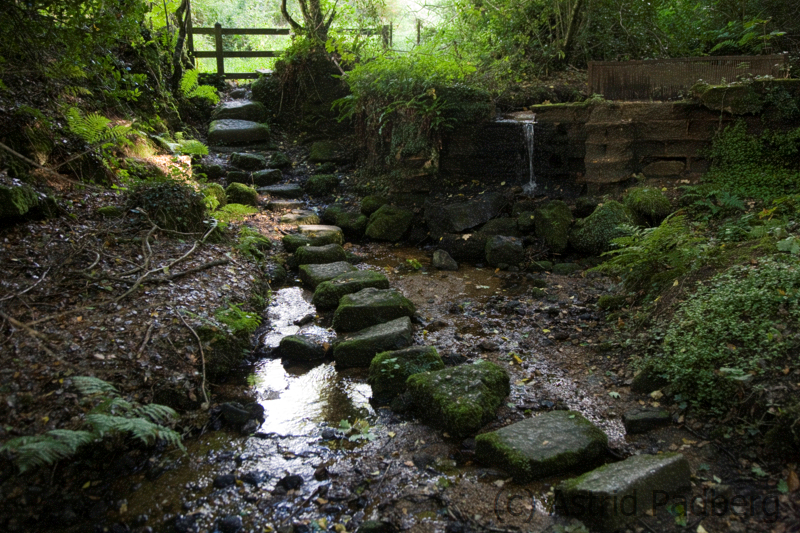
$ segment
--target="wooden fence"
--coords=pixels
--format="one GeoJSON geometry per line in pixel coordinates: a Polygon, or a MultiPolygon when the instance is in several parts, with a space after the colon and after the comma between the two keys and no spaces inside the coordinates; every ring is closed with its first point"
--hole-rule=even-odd
{"type": "MultiPolygon", "coordinates": [[[[278,57],[282,51],[225,51],[223,45],[223,35],[290,35],[290,29],[286,28],[223,28],[219,22],[212,28],[192,28],[190,17],[187,30],[189,54],[191,58],[216,58],[217,74],[226,79],[254,79],[259,76],[259,72],[245,73],[225,73],[224,58],[263,58],[278,57]],[[214,35],[215,51],[195,51],[193,35],[214,35]]],[[[348,30],[365,35],[380,35],[385,48],[391,47],[392,35],[392,25],[385,25],[379,28],[372,29],[348,30]]]]}
{"type": "Polygon", "coordinates": [[[700,80],[713,84],[735,81],[740,75],[770,76],[779,77],[789,58],[785,54],[754,56],[721,56],[617,62],[589,62],[588,76],[591,93],[601,95],[608,100],[667,100],[676,99],[686,94],[691,87],[700,80]]]}

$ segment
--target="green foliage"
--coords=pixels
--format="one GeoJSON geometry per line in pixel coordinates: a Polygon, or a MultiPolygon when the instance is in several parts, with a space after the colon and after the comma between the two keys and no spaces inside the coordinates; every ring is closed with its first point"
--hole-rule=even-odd
{"type": "Polygon", "coordinates": [[[204,200],[208,211],[213,212],[219,207],[224,207],[227,203],[227,197],[224,189],[219,183],[210,183],[204,187],[202,191],[204,196],[204,200]]]}
{"type": "Polygon", "coordinates": [[[219,97],[216,88],[210,85],[198,85],[199,70],[185,70],[185,72],[180,81],[179,89],[182,95],[187,98],[197,98],[205,100],[214,105],[219,104],[219,97]]]}
{"type": "Polygon", "coordinates": [[[129,192],[127,205],[129,209],[134,209],[145,213],[150,220],[156,223],[163,229],[185,232],[200,232],[205,230],[206,206],[203,195],[184,183],[169,180],[161,182],[146,182],[135,185],[129,192]]]}
{"type": "Polygon", "coordinates": [[[728,127],[715,138],[710,154],[714,165],[706,178],[716,186],[739,196],[764,199],[776,198],[800,190],[800,127],[784,133],[766,130],[759,135],[748,134],[745,121],[739,121],[734,125],[728,127]]]}
{"type": "Polygon", "coordinates": [[[239,232],[237,242],[235,246],[237,250],[257,261],[261,261],[265,259],[265,252],[269,250],[272,246],[272,242],[265,236],[256,230],[243,225],[239,232]]]}
{"type": "Polygon", "coordinates": [[[724,27],[711,29],[707,33],[707,37],[711,43],[716,42],[709,52],[711,54],[727,55],[740,54],[764,54],[766,49],[771,49],[771,42],[787,33],[777,30],[767,31],[771,20],[762,18],[753,18],[749,20],[738,19],[728,22],[724,27]]]}
{"type": "Polygon", "coordinates": [[[105,143],[115,144],[121,141],[131,132],[131,127],[124,125],[117,125],[110,127],[111,121],[98,113],[89,113],[83,116],[77,107],[70,107],[65,114],[69,130],[73,134],[79,136],[86,144],[94,145],[105,143]]]}
{"type": "Polygon", "coordinates": [[[683,215],[670,216],[655,228],[641,228],[629,225],[621,227],[628,235],[616,238],[612,241],[618,248],[604,253],[603,257],[609,257],[606,261],[592,270],[621,276],[625,287],[633,292],[643,290],[651,293],[656,293],[665,288],[674,280],[693,269],[701,266],[707,255],[706,239],[692,230],[683,215]]]}
{"type": "Polygon", "coordinates": [[[207,146],[201,142],[197,140],[191,139],[181,140],[179,144],[180,146],[180,153],[187,155],[200,155],[198,156],[208,155],[209,151],[207,146]]]}
{"type": "Polygon", "coordinates": [[[795,330],[800,316],[800,264],[795,258],[779,259],[762,259],[757,264],[732,267],[699,288],[679,309],[666,331],[663,353],[649,358],[647,363],[672,382],[676,392],[683,393],[697,406],[722,414],[729,409],[736,390],[742,384],[774,375],[788,363],[800,346],[795,330]]]}
{"type": "Polygon", "coordinates": [[[362,419],[355,419],[352,425],[349,421],[342,419],[339,424],[339,429],[343,430],[348,437],[349,441],[354,442],[363,440],[366,441],[372,441],[376,439],[376,435],[372,433],[372,429],[367,421],[362,419]]]}
{"type": "Polygon", "coordinates": [[[213,213],[213,216],[222,223],[228,224],[234,222],[239,222],[245,219],[247,216],[258,213],[258,209],[255,207],[234,203],[230,203],[223,206],[213,213]]]}
{"type": "Polygon", "coordinates": [[[77,376],[72,378],[73,384],[80,394],[88,398],[95,405],[85,419],[88,430],[71,430],[63,429],[51,430],[41,435],[18,437],[8,441],[0,447],[0,452],[11,453],[14,461],[22,473],[32,468],[47,465],[72,456],[83,446],[98,441],[108,435],[127,434],[146,445],[151,445],[160,440],[183,449],[180,434],[167,427],[177,415],[171,408],[156,404],[143,405],[129,402],[121,398],[116,388],[112,385],[97,378],[86,376],[77,376]]]}
{"type": "Polygon", "coordinates": [[[218,309],[215,313],[215,317],[224,324],[236,335],[241,333],[252,334],[257,329],[261,322],[261,317],[256,313],[248,312],[243,310],[236,304],[229,304],[227,307],[218,309]]]}
{"type": "Polygon", "coordinates": [[[649,225],[657,225],[671,213],[672,209],[671,203],[658,189],[650,187],[636,187],[629,190],[625,196],[624,200],[624,204],[636,215],[637,219],[649,225]]]}

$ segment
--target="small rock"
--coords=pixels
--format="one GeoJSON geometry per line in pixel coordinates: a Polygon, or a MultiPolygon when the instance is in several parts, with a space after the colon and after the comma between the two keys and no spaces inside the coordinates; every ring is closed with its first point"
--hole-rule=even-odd
{"type": "Polygon", "coordinates": [[[458,264],[446,251],[442,250],[436,250],[433,254],[432,262],[432,266],[440,270],[454,271],[458,271],[458,264]]]}
{"type": "Polygon", "coordinates": [[[670,424],[671,418],[669,411],[661,409],[638,409],[627,413],[623,417],[623,423],[628,434],[633,434],[644,433],[662,426],[670,424]]]}
{"type": "Polygon", "coordinates": [[[267,474],[263,472],[259,471],[251,471],[247,472],[240,477],[241,481],[250,485],[257,486],[261,483],[267,478],[267,474]]]}
{"type": "Polygon", "coordinates": [[[219,489],[223,489],[228,487],[234,485],[236,480],[234,474],[224,474],[215,477],[213,481],[213,487],[219,489]]]}
{"type": "MultiPolygon", "coordinates": [[[[326,466],[322,465],[315,469],[314,474],[314,478],[318,481],[322,481],[326,480],[330,478],[330,474],[326,466]]],[[[329,429],[331,428],[326,428],[329,429]]]]}
{"type": "Polygon", "coordinates": [[[217,525],[220,532],[223,533],[238,533],[242,529],[243,525],[241,516],[235,515],[230,515],[220,520],[219,520],[217,525]]]}
{"type": "Polygon", "coordinates": [[[486,339],[479,344],[480,349],[484,351],[495,351],[499,350],[499,345],[497,342],[486,339]]]}
{"type": "Polygon", "coordinates": [[[278,481],[276,487],[282,487],[287,491],[296,489],[303,485],[304,481],[302,477],[298,475],[288,475],[278,481]]]}
{"type": "Polygon", "coordinates": [[[180,515],[176,517],[173,523],[173,530],[177,533],[194,533],[198,531],[198,528],[196,524],[196,521],[198,517],[195,513],[190,515],[184,516],[180,515]]]}

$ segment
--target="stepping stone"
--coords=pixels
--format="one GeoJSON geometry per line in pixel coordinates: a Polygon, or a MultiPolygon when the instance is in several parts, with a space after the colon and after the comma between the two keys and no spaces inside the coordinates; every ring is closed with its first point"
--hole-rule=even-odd
{"type": "Polygon", "coordinates": [[[473,364],[467,364],[456,367],[411,375],[406,381],[407,393],[418,416],[427,424],[436,428],[442,428],[455,437],[464,437],[474,434],[483,426],[495,418],[497,410],[510,391],[509,376],[503,368],[489,361],[481,360],[473,364]]]}
{"type": "Polygon", "coordinates": [[[280,217],[280,222],[284,224],[293,224],[297,225],[306,224],[316,224],[320,222],[319,216],[315,212],[308,210],[297,210],[290,213],[285,214],[280,217]]]}
{"type": "Polygon", "coordinates": [[[326,175],[317,175],[311,176],[305,184],[304,189],[309,195],[316,196],[323,196],[332,194],[339,184],[339,178],[335,175],[330,174],[326,175]]]}
{"type": "Polygon", "coordinates": [[[360,270],[340,275],[317,286],[312,299],[312,304],[320,310],[334,309],[339,306],[340,298],[346,295],[358,292],[366,288],[385,289],[389,289],[389,283],[387,277],[378,272],[369,270],[360,271],[360,270]]]}
{"type": "Polygon", "coordinates": [[[333,243],[344,244],[344,238],[342,229],[336,226],[326,225],[300,225],[298,229],[300,233],[307,236],[312,239],[319,239],[315,242],[319,243],[322,240],[328,241],[323,244],[333,243]]]}
{"type": "Polygon", "coordinates": [[[637,409],[623,415],[623,423],[628,434],[632,434],[645,433],[654,429],[670,424],[672,420],[669,411],[661,409],[637,409]]]}
{"type": "Polygon", "coordinates": [[[325,348],[307,337],[299,335],[290,335],[281,339],[277,351],[277,355],[284,359],[294,362],[307,362],[321,359],[325,357],[325,348]]]}
{"type": "Polygon", "coordinates": [[[258,122],[263,122],[266,118],[266,110],[263,103],[245,100],[233,100],[235,101],[224,102],[217,106],[212,113],[212,120],[227,119],[231,119],[258,122]]]}
{"type": "Polygon", "coordinates": [[[346,261],[346,253],[340,244],[329,244],[322,246],[304,246],[297,249],[294,253],[294,257],[296,265],[324,264],[340,262],[346,261]]]}
{"type": "Polygon", "coordinates": [[[526,419],[492,432],[476,436],[476,458],[485,464],[495,466],[505,470],[517,481],[525,482],[577,469],[586,470],[593,463],[599,463],[606,453],[607,443],[607,436],[579,413],[572,411],[553,411],[532,418],[526,419]]]}
{"type": "Polygon", "coordinates": [[[270,136],[269,128],[266,125],[255,122],[243,120],[225,119],[212,121],[209,127],[208,142],[212,145],[237,145],[261,143],[268,143],[270,136]]]}
{"type": "Polygon", "coordinates": [[[231,165],[240,169],[250,171],[265,169],[267,165],[265,157],[257,154],[243,153],[233,153],[230,158],[231,165]]]}
{"type": "Polygon", "coordinates": [[[302,265],[298,268],[301,281],[312,290],[317,288],[316,287],[321,283],[332,279],[345,273],[357,270],[353,265],[345,261],[335,262],[336,263],[302,265]]]}
{"type": "Polygon", "coordinates": [[[260,194],[266,194],[283,198],[294,199],[301,198],[304,193],[303,189],[297,184],[284,184],[280,185],[276,185],[261,187],[257,188],[260,194]]]}
{"type": "Polygon", "coordinates": [[[283,179],[283,175],[281,171],[277,169],[267,169],[265,170],[260,170],[252,174],[252,182],[258,187],[262,187],[274,185],[283,179]]]}
{"type": "Polygon", "coordinates": [[[404,316],[412,317],[416,310],[414,304],[395,289],[384,290],[372,288],[366,288],[356,293],[344,295],[341,299],[333,317],[332,327],[338,332],[357,331],[383,322],[387,322],[404,316]]]}
{"type": "Polygon", "coordinates": [[[326,223],[335,225],[341,228],[349,237],[358,239],[362,237],[366,228],[368,220],[368,217],[358,212],[352,212],[346,211],[340,206],[335,205],[326,209],[322,215],[322,220],[326,223]]]}
{"type": "Polygon", "coordinates": [[[352,334],[344,336],[335,342],[333,346],[333,355],[337,368],[358,367],[368,367],[377,353],[392,350],[397,350],[409,346],[412,339],[412,327],[410,318],[403,317],[392,321],[373,326],[352,334]]]}
{"type": "Polygon", "coordinates": [[[444,364],[436,349],[428,346],[415,346],[400,350],[383,352],[376,355],[370,365],[368,381],[372,388],[372,398],[380,402],[387,402],[406,390],[406,381],[409,376],[422,372],[440,370],[444,368],[444,364]]]}
{"type": "MultiPolygon", "coordinates": [[[[272,200],[267,203],[266,206],[267,209],[273,211],[290,210],[302,208],[306,204],[302,201],[298,200],[272,200]]],[[[266,172],[272,172],[271,170],[266,172]]]]}
{"type": "Polygon", "coordinates": [[[660,506],[666,506],[668,501],[691,490],[690,478],[691,472],[688,462],[683,455],[674,452],[656,455],[640,455],[631,457],[623,461],[606,465],[576,478],[563,481],[555,488],[555,508],[558,513],[578,518],[592,530],[609,533],[621,529],[629,522],[660,506]]]}

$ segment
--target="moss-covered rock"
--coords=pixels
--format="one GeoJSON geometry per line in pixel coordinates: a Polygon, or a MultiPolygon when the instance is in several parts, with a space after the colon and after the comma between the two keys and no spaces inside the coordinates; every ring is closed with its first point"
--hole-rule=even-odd
{"type": "Polygon", "coordinates": [[[517,227],[521,235],[529,235],[535,233],[535,211],[523,211],[517,215],[516,219],[517,223],[517,227]]]}
{"type": "Polygon", "coordinates": [[[281,339],[277,351],[277,355],[286,360],[300,363],[313,361],[321,359],[325,357],[325,351],[324,347],[318,344],[311,339],[301,335],[290,335],[281,339]]]}
{"type": "Polygon", "coordinates": [[[522,240],[516,237],[496,236],[491,236],[487,241],[485,251],[487,263],[494,267],[507,268],[521,264],[524,260],[524,252],[522,240]]]}
{"type": "Polygon", "coordinates": [[[395,320],[370,327],[352,334],[342,336],[333,344],[333,355],[336,362],[337,368],[358,367],[368,367],[377,353],[393,350],[398,350],[410,345],[412,338],[412,327],[410,318],[403,317],[395,320]]]}
{"type": "Polygon", "coordinates": [[[302,265],[298,267],[300,280],[313,291],[318,285],[326,281],[329,281],[336,277],[346,273],[355,271],[358,269],[348,262],[343,261],[339,262],[322,264],[312,264],[302,265]]]}
{"type": "Polygon", "coordinates": [[[473,434],[495,417],[497,410],[510,391],[509,376],[503,368],[488,361],[482,360],[472,364],[468,364],[446,369],[415,374],[410,376],[406,383],[408,393],[416,413],[426,424],[443,429],[453,436],[464,437],[473,434]]]}
{"type": "Polygon", "coordinates": [[[304,191],[298,184],[293,183],[289,184],[285,184],[266,186],[258,188],[258,193],[281,198],[294,199],[303,197],[304,191]]]}
{"type": "MultiPolygon", "coordinates": [[[[344,240],[340,228],[335,229],[314,231],[307,231],[306,233],[292,234],[285,235],[282,239],[283,245],[287,252],[294,253],[300,246],[323,246],[329,244],[343,244],[344,240]]],[[[299,228],[317,227],[320,228],[334,228],[331,226],[305,226],[301,225],[299,228]]]]}
{"type": "Polygon", "coordinates": [[[269,128],[266,124],[243,120],[227,119],[213,120],[209,126],[208,137],[208,143],[214,145],[238,145],[269,142],[270,134],[269,128]]]}
{"type": "Polygon", "coordinates": [[[350,156],[346,148],[333,141],[319,141],[312,144],[309,155],[309,161],[315,163],[334,162],[334,163],[350,161],[350,156]]]}
{"type": "Polygon", "coordinates": [[[574,263],[558,263],[553,265],[552,270],[553,274],[561,275],[566,276],[570,275],[581,270],[581,265],[574,263]]]}
{"type": "Polygon", "coordinates": [[[102,206],[96,210],[97,215],[103,218],[120,218],[124,215],[124,211],[121,207],[117,206],[102,206]]]}
{"type": "Polygon", "coordinates": [[[245,333],[239,335],[235,335],[217,327],[204,325],[195,329],[204,347],[206,375],[211,379],[217,379],[225,376],[242,364],[250,348],[249,335],[245,333]]]}
{"type": "Polygon", "coordinates": [[[622,308],[628,305],[627,296],[625,295],[610,295],[606,294],[608,295],[603,295],[598,299],[597,306],[601,309],[608,311],[614,311],[622,308]]]}
{"type": "Polygon", "coordinates": [[[575,224],[570,234],[569,242],[578,252],[594,255],[598,255],[610,249],[612,239],[623,236],[624,232],[617,228],[623,224],[633,224],[634,220],[630,212],[625,206],[618,202],[611,200],[597,206],[593,214],[586,218],[578,220],[575,224]]]}
{"type": "Polygon", "coordinates": [[[328,281],[323,282],[317,285],[311,302],[320,310],[334,309],[338,307],[342,296],[358,292],[366,288],[385,289],[389,289],[389,283],[387,278],[381,273],[369,270],[349,272],[338,276],[328,281]]]}
{"type": "Polygon", "coordinates": [[[312,245],[318,245],[334,243],[339,244],[344,244],[344,236],[341,228],[336,226],[324,225],[302,225],[297,228],[301,234],[306,235],[314,241],[312,245]]]}
{"type": "Polygon", "coordinates": [[[263,155],[248,153],[233,153],[230,158],[230,163],[237,168],[250,171],[265,169],[267,165],[266,159],[263,155]]]}
{"type": "Polygon", "coordinates": [[[527,269],[532,272],[552,272],[554,265],[551,261],[537,260],[533,261],[529,264],[527,269]]]}
{"type": "Polygon", "coordinates": [[[205,197],[211,196],[215,198],[217,202],[219,207],[225,206],[227,203],[227,196],[224,188],[220,184],[214,183],[210,183],[203,188],[202,191],[205,197]]]}
{"type": "Polygon", "coordinates": [[[362,214],[369,216],[380,208],[384,205],[388,203],[388,199],[382,196],[371,195],[362,198],[360,208],[362,214]]]}
{"type": "Polygon", "coordinates": [[[561,253],[565,251],[568,245],[569,239],[569,233],[573,220],[572,213],[567,204],[559,200],[555,200],[548,203],[541,208],[536,210],[534,216],[534,223],[536,236],[544,240],[549,249],[554,253],[561,253]]]}
{"type": "Polygon", "coordinates": [[[148,182],[139,184],[129,191],[126,208],[139,210],[144,212],[161,227],[167,229],[186,232],[199,232],[207,229],[205,222],[207,213],[204,196],[186,184],[174,181],[165,182],[148,182]]]}
{"type": "Polygon", "coordinates": [[[235,170],[226,172],[225,179],[228,184],[235,183],[240,183],[248,185],[252,185],[253,183],[250,172],[235,170]]]}
{"type": "Polygon", "coordinates": [[[17,217],[24,215],[37,206],[39,202],[38,196],[35,190],[26,185],[12,186],[6,186],[0,185],[0,219],[5,218],[17,217]]]}
{"type": "Polygon", "coordinates": [[[413,213],[408,210],[386,204],[382,206],[370,216],[365,233],[369,237],[376,240],[383,240],[393,242],[399,241],[408,229],[413,218],[413,213]]]}
{"type": "Polygon", "coordinates": [[[281,152],[275,152],[270,156],[269,163],[269,167],[275,169],[279,169],[284,170],[292,167],[292,161],[285,153],[281,152]]]}
{"type": "Polygon", "coordinates": [[[323,196],[332,194],[339,185],[339,179],[336,175],[330,174],[326,175],[318,174],[310,177],[306,183],[304,189],[307,194],[314,196],[323,196]]]}
{"type": "Polygon", "coordinates": [[[399,291],[391,289],[386,290],[371,288],[367,288],[355,293],[342,296],[333,318],[332,327],[338,332],[357,331],[381,323],[391,321],[404,316],[412,317],[416,310],[414,304],[402,295],[399,291]]]}
{"type": "Polygon", "coordinates": [[[329,244],[322,246],[306,246],[298,248],[294,254],[296,264],[300,265],[332,263],[336,262],[345,261],[347,257],[345,252],[341,245],[337,244],[329,244]]]}
{"type": "Polygon", "coordinates": [[[716,111],[722,111],[736,115],[754,114],[760,112],[764,105],[764,99],[757,85],[750,83],[746,84],[713,86],[698,82],[692,89],[694,96],[700,100],[704,106],[716,111]]]}
{"type": "Polygon", "coordinates": [[[538,416],[520,421],[493,432],[486,433],[476,437],[476,457],[485,464],[495,466],[504,470],[520,483],[575,470],[586,470],[599,462],[606,452],[607,444],[607,436],[579,413],[572,411],[552,411],[538,416]]]}
{"type": "Polygon", "coordinates": [[[669,200],[658,189],[650,187],[636,187],[629,190],[624,198],[624,205],[629,208],[634,215],[637,222],[651,226],[658,226],[672,211],[672,206],[669,200]]]}
{"type": "Polygon", "coordinates": [[[231,183],[225,190],[228,203],[233,203],[258,207],[258,192],[253,188],[241,183],[231,183]]]}
{"type": "Polygon", "coordinates": [[[243,120],[255,122],[259,122],[263,121],[268,117],[264,105],[258,102],[243,100],[232,100],[234,101],[222,102],[213,110],[212,119],[217,120],[224,119],[243,120]]]}
{"type": "Polygon", "coordinates": [[[367,225],[368,219],[366,216],[358,212],[348,211],[339,205],[333,205],[326,209],[322,215],[322,220],[326,223],[340,227],[348,238],[357,239],[363,236],[367,225]]]}
{"type": "Polygon", "coordinates": [[[312,224],[320,224],[320,218],[315,211],[299,209],[285,214],[280,217],[280,224],[286,224],[305,225],[312,224]]]}
{"type": "Polygon", "coordinates": [[[517,226],[517,222],[516,218],[509,218],[497,218],[490,220],[483,225],[479,231],[481,233],[487,235],[499,235],[515,237],[520,237],[521,234],[517,226]]]}
{"type": "Polygon", "coordinates": [[[278,169],[264,169],[252,173],[251,178],[253,184],[257,187],[265,187],[277,184],[283,177],[282,172],[278,169]]]}
{"type": "Polygon", "coordinates": [[[400,350],[384,352],[377,354],[370,364],[368,382],[372,386],[372,398],[380,402],[387,402],[405,391],[407,378],[414,374],[443,369],[444,364],[436,349],[428,346],[416,346],[400,350]]]}

